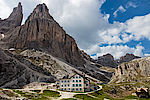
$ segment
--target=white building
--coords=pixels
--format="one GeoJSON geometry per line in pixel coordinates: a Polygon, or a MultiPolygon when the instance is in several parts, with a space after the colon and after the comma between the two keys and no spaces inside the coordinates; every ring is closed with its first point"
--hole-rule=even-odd
{"type": "Polygon", "coordinates": [[[83,76],[78,74],[74,74],[74,75],[70,77],[68,76],[63,77],[63,78],[58,81],[57,80],[57,85],[58,85],[60,90],[65,91],[71,91],[69,92],[73,91],[71,92],[76,91],[81,92],[90,91],[89,80],[88,80],[84,77],[83,76]]]}

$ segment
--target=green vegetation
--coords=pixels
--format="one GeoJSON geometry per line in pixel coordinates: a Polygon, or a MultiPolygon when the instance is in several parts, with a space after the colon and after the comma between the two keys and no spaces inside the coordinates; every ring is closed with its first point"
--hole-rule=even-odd
{"type": "Polygon", "coordinates": [[[13,91],[21,95],[26,94],[24,92],[17,90],[15,90],[13,91]]]}
{"type": "Polygon", "coordinates": [[[17,90],[15,90],[13,91],[21,95],[22,96],[28,98],[26,99],[37,100],[50,100],[51,97],[60,97],[60,96],[59,92],[48,90],[44,90],[42,94],[39,94],[40,90],[31,90],[36,93],[30,93],[17,90]]]}
{"type": "Polygon", "coordinates": [[[60,97],[60,96],[59,92],[54,91],[50,90],[44,90],[42,94],[42,95],[52,97],[60,97]]]}
{"type": "Polygon", "coordinates": [[[128,96],[123,99],[125,100],[130,99],[143,100],[150,100],[150,99],[143,98],[139,98],[136,96],[128,96]]]}
{"type": "Polygon", "coordinates": [[[41,95],[32,93],[25,92],[17,90],[15,90],[13,91],[19,94],[24,97],[29,98],[27,99],[32,99],[41,97],[41,95]]]}
{"type": "Polygon", "coordinates": [[[126,96],[125,99],[138,99],[138,97],[136,96],[126,96]]]}
{"type": "Polygon", "coordinates": [[[78,100],[73,98],[72,98],[69,98],[65,99],[60,99],[63,100],[78,100]]]}
{"type": "Polygon", "coordinates": [[[92,93],[89,94],[98,98],[94,100],[104,100],[104,98],[112,100],[124,100],[122,99],[121,99],[117,98],[119,99],[113,98],[112,98],[106,93],[102,90],[98,90],[100,91],[96,91],[92,93]]]}
{"type": "Polygon", "coordinates": [[[32,90],[33,92],[40,93],[41,90],[32,90]]]}
{"type": "Polygon", "coordinates": [[[135,90],[134,90],[136,86],[140,86],[142,84],[138,83],[134,84],[136,83],[131,83],[127,82],[129,83],[125,82],[127,83],[112,84],[103,85],[103,89],[98,91],[96,91],[92,93],[88,94],[96,97],[97,97],[97,100],[104,100],[104,98],[106,98],[112,100],[125,100],[129,99],[144,100],[150,100],[150,99],[148,99],[138,98],[137,96],[133,96],[130,94],[135,93],[135,90]]]}
{"type": "Polygon", "coordinates": [[[88,94],[78,94],[73,97],[78,98],[82,100],[84,97],[84,100],[99,100],[97,99],[92,97],[87,95],[88,94]]]}
{"type": "Polygon", "coordinates": [[[41,96],[37,98],[32,98],[32,100],[52,100],[44,96],[41,96]]]}

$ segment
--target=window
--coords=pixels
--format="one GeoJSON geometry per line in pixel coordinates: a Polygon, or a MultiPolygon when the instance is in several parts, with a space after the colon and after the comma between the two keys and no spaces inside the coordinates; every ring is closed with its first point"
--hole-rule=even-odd
{"type": "Polygon", "coordinates": [[[78,82],[78,80],[75,81],[78,82]]]}
{"type": "Polygon", "coordinates": [[[63,91],[63,88],[60,90],[63,91]]]}
{"type": "Polygon", "coordinates": [[[72,91],[74,91],[74,88],[72,88],[72,91]]]}
{"type": "Polygon", "coordinates": [[[62,83],[64,82],[62,81],[61,81],[62,83]]]}
{"type": "Polygon", "coordinates": [[[87,88],[85,88],[85,91],[87,91],[87,88]]]}
{"type": "Polygon", "coordinates": [[[79,84],[79,87],[83,86],[81,85],[83,84],[79,84]]]}
{"type": "Polygon", "coordinates": [[[69,83],[69,80],[68,81],[69,83]]]}
{"type": "Polygon", "coordinates": [[[67,89],[70,90],[70,88],[67,89]]]}
{"type": "Polygon", "coordinates": [[[62,87],[64,86],[62,85],[61,85],[62,87]]]}
{"type": "Polygon", "coordinates": [[[88,86],[88,84],[85,85],[88,86]]]}
{"type": "Polygon", "coordinates": [[[75,78],[75,76],[72,77],[75,78]]]}
{"type": "Polygon", "coordinates": [[[66,82],[66,81],[67,80],[63,81],[66,82]]]}
{"type": "Polygon", "coordinates": [[[80,88],[80,91],[82,91],[82,88],[80,88]]]}
{"type": "Polygon", "coordinates": [[[66,85],[63,86],[66,87],[66,85]]]}
{"type": "Polygon", "coordinates": [[[78,76],[75,77],[78,78],[78,76]]]}
{"type": "Polygon", "coordinates": [[[81,76],[78,77],[81,78],[81,76]]]}
{"type": "Polygon", "coordinates": [[[78,91],[78,88],[76,88],[76,91],[78,91]]]}
{"type": "Polygon", "coordinates": [[[74,82],[75,82],[75,80],[71,81],[74,82]]]}
{"type": "Polygon", "coordinates": [[[78,84],[76,84],[76,87],[78,87],[78,84]]]}
{"type": "Polygon", "coordinates": [[[72,84],[73,87],[75,87],[75,84],[72,84]]]}
{"type": "Polygon", "coordinates": [[[70,86],[68,83],[68,88],[70,86]]]}
{"type": "Polygon", "coordinates": [[[78,81],[81,82],[81,80],[78,81]]]}
{"type": "Polygon", "coordinates": [[[84,83],[86,84],[88,81],[85,80],[84,83]]]}

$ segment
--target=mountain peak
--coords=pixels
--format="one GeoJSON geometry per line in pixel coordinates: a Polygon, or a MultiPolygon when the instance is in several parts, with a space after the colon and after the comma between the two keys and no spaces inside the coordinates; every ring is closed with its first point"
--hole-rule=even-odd
{"type": "Polygon", "coordinates": [[[35,9],[33,11],[28,18],[28,20],[32,21],[30,20],[34,19],[39,19],[37,18],[44,19],[42,18],[47,19],[52,19],[54,18],[50,15],[49,10],[45,3],[37,5],[35,9]]]}
{"type": "Polygon", "coordinates": [[[20,2],[19,2],[18,6],[14,8],[12,12],[9,17],[3,20],[0,20],[0,31],[1,33],[5,33],[9,31],[11,29],[21,25],[23,17],[22,10],[22,6],[20,2]]]}
{"type": "Polygon", "coordinates": [[[35,9],[40,12],[44,12],[44,11],[48,12],[49,11],[45,3],[37,5],[37,7],[35,9]]]}
{"type": "Polygon", "coordinates": [[[14,19],[17,15],[21,15],[22,18],[23,16],[22,11],[22,7],[21,2],[19,2],[17,7],[14,8],[13,11],[8,18],[9,19],[14,19]]]}

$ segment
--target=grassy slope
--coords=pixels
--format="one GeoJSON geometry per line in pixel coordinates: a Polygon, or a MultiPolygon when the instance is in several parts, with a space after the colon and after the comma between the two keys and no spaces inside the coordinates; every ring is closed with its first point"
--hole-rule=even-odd
{"type": "Polygon", "coordinates": [[[48,90],[44,90],[42,94],[39,94],[39,90],[35,91],[37,90],[34,90],[35,93],[30,93],[24,92],[17,90],[15,90],[13,91],[21,95],[22,96],[32,100],[50,100],[50,97],[59,97],[60,96],[59,92],[48,90]]]}

